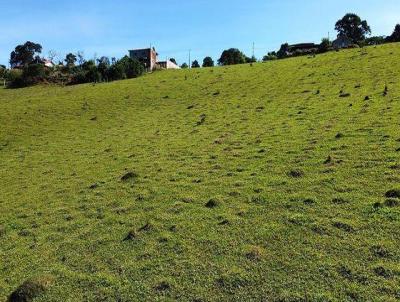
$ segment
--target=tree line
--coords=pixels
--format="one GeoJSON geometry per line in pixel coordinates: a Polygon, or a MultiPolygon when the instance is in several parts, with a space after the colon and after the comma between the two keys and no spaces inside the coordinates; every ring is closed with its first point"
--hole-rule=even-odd
{"type": "Polygon", "coordinates": [[[9,88],[15,88],[25,87],[41,83],[54,83],[68,85],[87,83],[106,82],[137,77],[143,74],[145,70],[144,66],[138,61],[126,56],[118,60],[114,58],[110,59],[104,56],[97,59],[86,60],[82,51],[75,54],[71,53],[67,54],[64,60],[56,65],[41,58],[42,48],[40,44],[29,41],[25,43],[17,46],[10,56],[10,63],[11,69],[7,70],[4,66],[0,66],[0,78],[7,82],[9,88]]]}
{"type": "MultiPolygon", "coordinates": [[[[24,44],[18,45],[10,55],[10,63],[11,69],[7,69],[5,65],[0,65],[0,79],[11,88],[25,87],[41,83],[55,83],[69,85],[87,83],[105,82],[140,77],[145,71],[145,67],[139,61],[126,56],[120,59],[104,57],[96,59],[86,60],[82,52],[67,54],[64,60],[53,66],[46,66],[47,61],[41,58],[42,48],[40,44],[28,41],[24,44]]],[[[338,38],[345,37],[350,43],[349,47],[362,47],[368,45],[375,45],[387,43],[400,42],[400,24],[396,25],[393,33],[389,36],[370,36],[372,31],[366,20],[362,20],[357,14],[349,13],[335,23],[335,29],[338,33],[338,38]]],[[[282,44],[280,50],[270,52],[263,57],[263,61],[282,59],[289,57],[322,53],[334,50],[333,44],[328,38],[324,38],[321,43],[308,49],[297,49],[293,51],[288,43],[282,44]]],[[[231,48],[223,51],[217,62],[218,66],[223,66],[258,62],[256,58],[247,56],[237,48],[231,48]]],[[[212,67],[216,65],[211,57],[206,56],[201,65],[196,59],[191,64],[191,68],[212,67]]],[[[181,68],[189,68],[188,63],[182,63],[181,68]]],[[[178,64],[175,59],[171,58],[172,63],[178,64]]]]}
{"type": "MultiPolygon", "coordinates": [[[[338,37],[345,37],[351,42],[349,48],[369,46],[372,45],[378,45],[387,43],[400,42],[400,24],[397,24],[393,32],[390,36],[375,36],[367,37],[372,33],[371,29],[366,20],[362,20],[359,16],[353,13],[349,13],[335,23],[335,29],[338,33],[338,37]]],[[[295,51],[291,51],[289,43],[282,44],[279,50],[269,52],[263,57],[262,61],[267,61],[287,58],[289,57],[307,55],[313,55],[330,51],[335,50],[333,45],[329,38],[323,38],[320,44],[309,48],[310,49],[296,49],[295,51]]],[[[255,58],[249,58],[244,55],[244,53],[237,49],[230,49],[223,52],[220,59],[218,61],[219,65],[231,65],[236,64],[251,63],[255,58]]]]}

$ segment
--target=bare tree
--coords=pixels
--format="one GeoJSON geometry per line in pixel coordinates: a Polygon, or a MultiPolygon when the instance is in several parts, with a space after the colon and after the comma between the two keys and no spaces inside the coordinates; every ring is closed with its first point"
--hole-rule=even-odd
{"type": "Polygon", "coordinates": [[[59,53],[54,50],[49,50],[48,55],[48,59],[53,62],[58,61],[59,61],[59,53]]]}
{"type": "Polygon", "coordinates": [[[85,61],[84,54],[84,52],[82,51],[78,51],[76,55],[78,59],[78,62],[79,66],[82,66],[85,61]]]}

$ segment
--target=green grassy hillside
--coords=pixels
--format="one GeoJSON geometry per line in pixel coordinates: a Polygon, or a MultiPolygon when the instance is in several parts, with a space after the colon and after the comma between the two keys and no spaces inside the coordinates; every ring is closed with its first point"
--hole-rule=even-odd
{"type": "Polygon", "coordinates": [[[304,57],[258,64],[208,69],[157,72],[140,78],[107,84],[66,87],[38,87],[16,90],[0,89],[0,301],[4,300],[27,279],[39,283],[42,294],[35,301],[395,301],[400,300],[400,192],[391,190],[400,189],[400,44],[392,44],[381,47],[334,52],[312,58],[304,57]]]}

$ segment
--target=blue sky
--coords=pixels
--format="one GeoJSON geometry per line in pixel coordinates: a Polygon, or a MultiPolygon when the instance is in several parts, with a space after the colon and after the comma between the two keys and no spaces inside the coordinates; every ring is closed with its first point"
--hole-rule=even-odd
{"type": "Polygon", "coordinates": [[[207,54],[217,60],[222,50],[236,46],[250,56],[252,52],[252,44],[255,43],[255,55],[260,58],[269,51],[278,49],[283,42],[318,42],[330,32],[331,37],[335,36],[334,23],[347,12],[355,12],[368,21],[375,36],[391,34],[396,23],[400,23],[400,0],[250,0],[246,1],[230,0],[157,0],[149,1],[127,0],[82,0],[78,1],[54,0],[0,0],[0,64],[8,64],[9,55],[15,46],[28,40],[40,43],[43,47],[43,55],[46,56],[49,50],[55,50],[62,58],[69,52],[84,51],[86,58],[98,57],[104,55],[119,58],[126,54],[128,49],[148,47],[151,43],[157,48],[161,59],[174,56],[180,64],[188,60],[188,50],[192,48],[192,59],[202,60],[207,54]]]}

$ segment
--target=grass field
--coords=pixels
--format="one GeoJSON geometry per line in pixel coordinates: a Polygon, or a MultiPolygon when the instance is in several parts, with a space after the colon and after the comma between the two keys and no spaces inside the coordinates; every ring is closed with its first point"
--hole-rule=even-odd
{"type": "Polygon", "coordinates": [[[19,286],[28,280],[40,290],[37,301],[400,301],[400,190],[400,151],[400,44],[389,44],[385,46],[334,52],[312,58],[304,57],[258,64],[206,69],[156,72],[137,79],[104,84],[67,87],[36,87],[16,90],[0,89],[0,301],[4,300],[19,286]]]}

